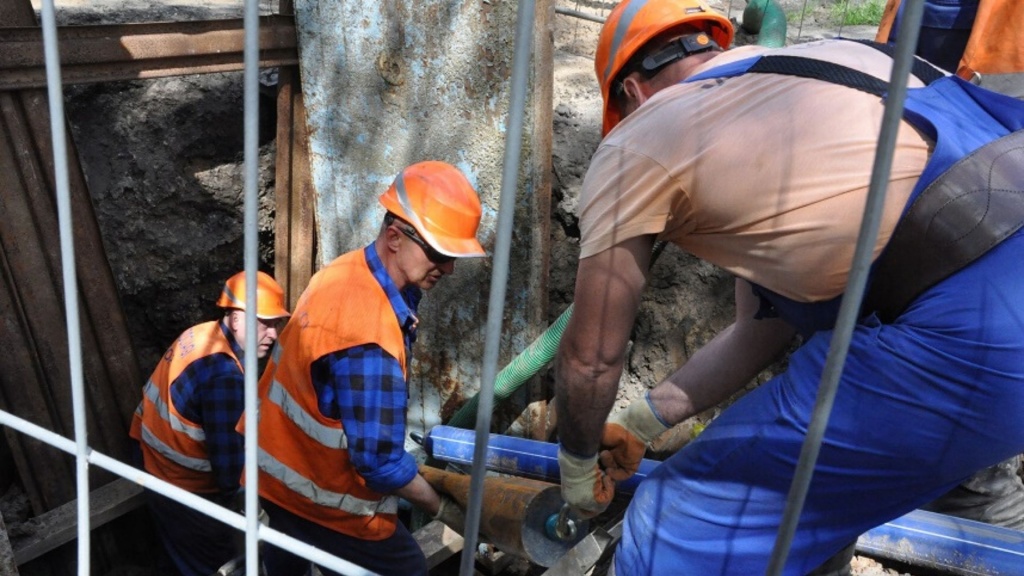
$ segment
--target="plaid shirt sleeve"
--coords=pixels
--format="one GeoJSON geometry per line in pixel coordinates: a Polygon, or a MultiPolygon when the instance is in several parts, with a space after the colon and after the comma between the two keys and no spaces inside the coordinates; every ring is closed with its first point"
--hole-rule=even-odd
{"type": "Polygon", "coordinates": [[[350,460],[371,489],[383,493],[391,493],[409,483],[418,473],[415,458],[404,450],[405,422],[407,406],[407,388],[399,361],[375,344],[367,344],[332,353],[316,361],[311,368],[313,385],[317,392],[319,410],[326,417],[341,420],[347,438],[350,460]]]}
{"type": "Polygon", "coordinates": [[[177,378],[172,387],[176,405],[185,417],[202,426],[206,436],[206,442],[212,469],[217,484],[224,496],[229,497],[239,490],[241,473],[244,465],[244,437],[234,429],[244,409],[244,375],[230,356],[226,354],[214,354],[195,361],[177,378]]]}

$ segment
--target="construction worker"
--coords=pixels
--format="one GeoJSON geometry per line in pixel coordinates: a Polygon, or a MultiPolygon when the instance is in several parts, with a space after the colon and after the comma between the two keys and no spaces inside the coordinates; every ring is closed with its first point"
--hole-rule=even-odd
{"type": "MultiPolygon", "coordinates": [[[[225,310],[221,319],[198,324],[183,332],[166,351],[143,389],[143,398],[134,414],[130,435],[139,442],[144,469],[150,474],[223,506],[231,506],[239,490],[239,480],[244,464],[244,439],[234,428],[244,409],[244,384],[243,363],[246,340],[246,280],[244,271],[231,276],[225,283],[215,305],[225,310]]],[[[153,492],[147,492],[147,499],[165,555],[161,560],[161,572],[186,576],[208,576],[240,553],[236,530],[201,513],[153,492]]],[[[270,275],[257,271],[257,355],[261,358],[267,355],[289,313],[285,307],[283,289],[270,275]]]]}
{"type": "MultiPolygon", "coordinates": [[[[579,200],[580,252],[572,317],[561,340],[555,368],[562,495],[578,514],[591,517],[606,510],[617,482],[634,473],[647,443],[672,426],[729,398],[781,355],[798,332],[804,338],[785,371],[728,406],[697,438],[655,469],[636,490],[626,513],[615,561],[616,574],[765,574],[815,405],[842,298],[851,270],[880,135],[892,60],[881,47],[844,40],[829,40],[776,49],[748,46],[724,52],[732,40],[731,23],[700,0],[627,0],[608,14],[594,62],[603,97],[603,140],[592,159],[579,200]],[[735,321],[660,384],[609,419],[656,239],[667,241],[736,275],[735,321]]],[[[950,489],[976,471],[1024,450],[1024,421],[1018,415],[1024,396],[1024,238],[1020,200],[1024,118],[1022,102],[971,85],[918,61],[896,132],[878,233],[868,246],[874,258],[867,293],[850,341],[834,404],[783,573],[808,574],[868,529],[910,511],[950,489]]]]}
{"type": "MultiPolygon", "coordinates": [[[[407,403],[407,367],[419,320],[416,310],[422,294],[455,269],[457,258],[483,257],[486,253],[476,238],[482,208],[475,189],[458,169],[440,161],[424,161],[404,168],[379,199],[386,212],[377,238],[367,246],[340,256],[313,276],[297,305],[294,318],[282,334],[259,384],[259,495],[272,527],[374,572],[385,575],[426,575],[427,565],[423,553],[397,515],[400,497],[460,532],[464,524],[463,513],[448,497],[441,498],[419,473],[415,458],[404,450],[407,403]]],[[[265,547],[264,562],[269,576],[305,575],[310,563],[278,547],[265,547]]]]}
{"type": "MultiPolygon", "coordinates": [[[[966,80],[998,92],[1024,99],[1024,43],[1019,41],[1019,27],[1024,18],[1024,4],[1015,0],[925,0],[924,13],[915,53],[935,65],[966,80]]],[[[1016,455],[1006,461],[979,471],[946,494],[922,507],[922,509],[1002,526],[1018,530],[1024,529],[1024,482],[1021,478],[1021,456],[1016,455]]],[[[905,4],[898,0],[888,0],[875,40],[894,44],[902,22],[905,4]]]]}

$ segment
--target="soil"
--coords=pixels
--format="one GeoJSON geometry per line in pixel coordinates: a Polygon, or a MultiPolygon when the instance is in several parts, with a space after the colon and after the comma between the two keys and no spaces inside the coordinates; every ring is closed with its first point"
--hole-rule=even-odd
{"type": "MultiPolygon", "coordinates": [[[[242,250],[242,73],[228,73],[66,87],[66,111],[93,198],[110,262],[143,371],[152,367],[167,343],[198,319],[214,317],[209,295],[217,293],[225,270],[235,268],[242,250]]],[[[600,99],[592,62],[599,24],[559,12],[555,18],[552,229],[549,316],[553,321],[571,301],[579,234],[575,212],[580,184],[600,137],[600,99]]],[[[670,246],[655,264],[635,331],[633,347],[619,402],[623,405],[669,373],[731,321],[732,277],[670,246]]],[[[242,0],[65,0],[57,2],[60,25],[241,17],[242,0]]],[[[273,161],[275,150],[270,90],[262,108],[260,148],[260,258],[263,268],[273,269],[273,161]]],[[[809,8],[797,0],[785,0],[781,6],[804,17],[791,20],[791,43],[839,35],[873,37],[874,26],[841,29],[828,20],[829,1],[812,0],[809,8]]],[[[556,0],[557,8],[604,17],[615,3],[599,0],[556,0]]],[[[908,574],[859,556],[853,564],[854,575],[908,574]]],[[[711,2],[738,21],[744,8],[741,0],[711,2]]],[[[757,38],[739,28],[736,44],[750,43],[757,38]]],[[[276,2],[261,2],[262,14],[276,12],[276,2]]]]}

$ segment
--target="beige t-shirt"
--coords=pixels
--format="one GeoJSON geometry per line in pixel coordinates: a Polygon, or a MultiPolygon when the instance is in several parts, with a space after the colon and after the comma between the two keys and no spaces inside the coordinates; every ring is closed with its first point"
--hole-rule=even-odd
{"type": "MultiPolygon", "coordinates": [[[[864,209],[885,105],[877,96],[831,83],[785,75],[748,74],[736,77],[681,84],[660,91],[609,133],[592,159],[580,198],[581,259],[640,235],[653,234],[743,278],[798,301],[828,300],[844,291],[864,209]]],[[[931,144],[907,123],[901,121],[875,256],[883,249],[928,158],[931,144]]],[[[892,60],[873,48],[848,41],[821,41],[776,50],[772,52],[837,62],[888,81],[892,60]]],[[[696,73],[762,52],[764,48],[748,46],[728,51],[704,64],[696,73]]],[[[910,86],[922,85],[912,76],[910,86]]]]}

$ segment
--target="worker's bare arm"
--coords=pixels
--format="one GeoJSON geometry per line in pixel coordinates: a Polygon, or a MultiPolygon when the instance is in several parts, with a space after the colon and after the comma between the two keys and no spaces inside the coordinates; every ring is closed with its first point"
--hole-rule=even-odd
{"type": "Polygon", "coordinates": [[[436,515],[440,502],[440,496],[426,480],[423,476],[418,473],[411,481],[401,488],[395,490],[394,494],[404,499],[432,516],[436,515]]]}
{"type": "Polygon", "coordinates": [[[682,421],[720,403],[749,382],[781,353],[794,336],[795,330],[781,319],[753,319],[759,303],[748,282],[737,278],[735,287],[736,315],[735,322],[695,353],[684,365],[655,388],[650,395],[654,408],[667,423],[674,424],[682,421]]]}
{"type": "Polygon", "coordinates": [[[575,454],[583,456],[594,454],[598,451],[603,425],[614,401],[623,366],[624,356],[644,287],[654,239],[649,235],[628,240],[600,253],[580,261],[576,280],[574,311],[562,337],[555,365],[555,373],[559,440],[566,449],[575,454]]]}

